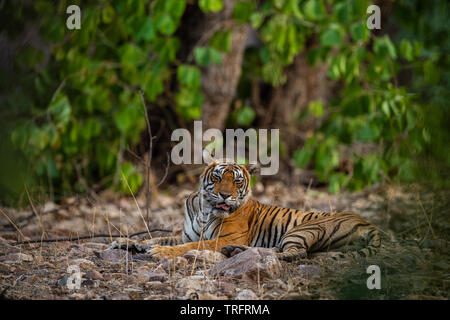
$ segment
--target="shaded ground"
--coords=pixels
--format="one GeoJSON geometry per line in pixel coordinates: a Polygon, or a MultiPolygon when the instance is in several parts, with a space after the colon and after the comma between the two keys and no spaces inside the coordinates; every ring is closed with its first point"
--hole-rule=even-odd
{"type": "MultiPolygon", "coordinates": [[[[258,182],[254,187],[254,197],[263,202],[298,208],[324,210],[352,210],[378,226],[383,232],[385,248],[374,258],[336,262],[323,255],[293,262],[282,262],[281,275],[257,280],[211,276],[208,272],[214,263],[200,263],[183,259],[154,261],[144,254],[129,254],[121,250],[106,251],[110,238],[106,237],[64,242],[15,245],[17,240],[62,237],[76,237],[101,233],[125,235],[147,230],[144,223],[146,212],[138,210],[136,202],[143,208],[146,199],[121,198],[109,192],[98,195],[69,199],[60,207],[48,201],[43,207],[34,202],[34,211],[3,208],[0,217],[0,292],[3,298],[16,299],[262,299],[448,299],[450,284],[449,234],[450,225],[448,201],[450,192],[432,192],[421,186],[387,186],[356,193],[343,193],[337,196],[318,190],[307,189],[301,186],[287,188],[281,183],[273,183],[265,186],[258,182]],[[366,270],[369,265],[379,265],[381,272],[381,290],[369,290],[365,284],[369,275],[366,270]],[[81,289],[70,290],[67,284],[70,280],[67,267],[77,265],[82,273],[81,289]]],[[[149,228],[158,227],[180,232],[184,221],[183,200],[193,190],[193,186],[188,185],[153,194],[149,228]]],[[[154,231],[151,236],[166,235],[154,231]]],[[[133,238],[147,238],[148,233],[133,238]]]]}

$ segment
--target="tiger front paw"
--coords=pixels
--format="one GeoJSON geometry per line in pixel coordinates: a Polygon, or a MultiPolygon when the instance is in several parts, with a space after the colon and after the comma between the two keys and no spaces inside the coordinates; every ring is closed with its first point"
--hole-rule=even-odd
{"type": "Polygon", "coordinates": [[[174,258],[183,254],[178,252],[177,251],[175,247],[156,245],[154,245],[149,249],[147,253],[148,253],[153,257],[159,259],[165,258],[166,257],[170,259],[174,258]]]}
{"type": "Polygon", "coordinates": [[[142,242],[133,240],[126,238],[118,238],[117,240],[113,241],[110,245],[110,249],[121,249],[131,251],[133,250],[139,253],[143,253],[149,250],[149,249],[153,244],[153,243],[146,241],[148,242],[142,242]]]}

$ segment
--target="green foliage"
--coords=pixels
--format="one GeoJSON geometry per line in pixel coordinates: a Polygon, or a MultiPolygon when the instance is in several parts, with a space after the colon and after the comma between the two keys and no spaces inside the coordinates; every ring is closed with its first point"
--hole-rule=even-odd
{"type": "Polygon", "coordinates": [[[387,35],[376,37],[366,26],[366,8],[372,3],[364,0],[351,0],[333,1],[331,7],[329,2],[318,0],[299,1],[295,0],[268,0],[250,16],[251,24],[258,30],[263,44],[257,55],[249,50],[246,59],[250,65],[243,67],[252,72],[250,77],[259,78],[276,87],[286,81],[282,69],[292,63],[294,58],[305,46],[306,39],[317,39],[318,45],[307,52],[309,62],[314,66],[319,60],[327,64],[329,78],[341,84],[339,94],[326,106],[317,101],[310,104],[306,113],[319,118],[326,116],[320,129],[293,155],[295,164],[301,168],[312,167],[321,181],[328,182],[330,192],[337,192],[342,188],[360,189],[367,185],[394,177],[405,181],[415,178],[413,158],[417,158],[431,141],[424,115],[429,105],[398,84],[399,71],[407,63],[423,69],[425,81],[436,85],[440,79],[438,69],[433,59],[422,56],[422,40],[399,39],[397,44],[387,35]],[[351,172],[341,172],[341,164],[347,161],[352,164],[351,172]],[[358,152],[357,145],[367,146],[368,152],[358,152]]]}
{"type": "Polygon", "coordinates": [[[244,126],[248,126],[252,123],[255,118],[255,111],[250,107],[246,105],[237,110],[236,117],[236,121],[238,125],[244,126]]]}
{"type": "MultiPolygon", "coordinates": [[[[231,29],[215,30],[206,43],[191,49],[192,60],[180,61],[177,55],[181,45],[178,32],[187,4],[187,0],[165,0],[143,1],[126,0],[76,1],[82,8],[82,29],[69,31],[65,25],[67,1],[58,1],[57,5],[45,0],[7,4],[2,13],[2,28],[14,37],[23,31],[23,21],[33,19],[44,42],[51,44],[48,51],[27,44],[15,55],[13,72],[0,74],[0,80],[8,85],[3,105],[17,121],[8,134],[15,151],[30,159],[30,168],[44,184],[53,184],[62,190],[83,189],[82,180],[91,183],[101,181],[124,192],[135,192],[143,182],[134,166],[123,158],[124,151],[138,142],[140,134],[145,128],[145,119],[137,87],[142,89],[152,109],[173,106],[178,115],[187,121],[200,118],[203,101],[201,69],[222,62],[225,54],[231,51],[231,29]]],[[[366,27],[366,9],[372,2],[364,0],[268,0],[264,1],[237,1],[231,15],[238,24],[249,23],[258,33],[261,45],[247,50],[243,63],[243,76],[273,86],[282,85],[286,80],[284,70],[312,39],[317,43],[306,52],[311,66],[320,61],[328,65],[328,77],[339,84],[339,93],[328,103],[313,100],[306,110],[310,116],[324,119],[321,128],[293,155],[296,166],[313,168],[320,180],[329,183],[330,192],[337,192],[344,187],[355,189],[395,176],[403,180],[411,180],[419,169],[411,158],[425,154],[435,157],[442,163],[449,164],[448,136],[440,133],[448,113],[449,90],[448,51],[449,47],[448,24],[443,13],[448,12],[448,4],[440,0],[435,9],[420,10],[421,1],[400,1],[394,6],[402,9],[401,13],[395,12],[396,19],[406,26],[396,39],[376,35],[366,27]],[[414,81],[406,88],[399,79],[405,69],[412,69],[414,81]],[[357,145],[369,145],[370,152],[357,152],[350,147],[357,145]],[[352,163],[351,172],[342,172],[340,166],[344,160],[352,163]],[[432,141],[438,141],[437,147],[432,146],[432,141]]],[[[245,104],[231,115],[239,126],[251,126],[255,121],[256,115],[252,107],[245,104]]],[[[223,9],[223,0],[200,0],[196,3],[204,13],[213,14],[223,9]]]]}
{"type": "Polygon", "coordinates": [[[199,6],[203,12],[216,12],[220,11],[223,7],[223,3],[222,0],[199,0],[199,6]]]}
{"type": "MultiPolygon", "coordinates": [[[[125,192],[136,192],[142,183],[142,179],[132,164],[122,160],[125,150],[138,142],[140,134],[146,128],[142,104],[136,87],[141,87],[147,99],[153,102],[163,93],[173,71],[170,64],[174,62],[181,42],[172,35],[178,29],[186,4],[186,0],[157,0],[148,5],[143,1],[124,1],[110,0],[95,4],[85,1],[78,2],[82,9],[82,26],[80,30],[69,31],[65,25],[67,1],[61,1],[55,7],[47,1],[37,1],[27,4],[18,4],[8,9],[15,13],[16,25],[23,19],[34,19],[44,40],[52,45],[47,62],[38,67],[44,60],[45,54],[40,49],[29,46],[19,52],[14,68],[30,75],[25,78],[12,75],[14,92],[9,96],[6,107],[17,108],[19,103],[25,116],[11,133],[11,142],[34,162],[31,171],[48,182],[47,176],[66,190],[72,190],[74,181],[87,181],[90,185],[104,178],[106,185],[117,182],[117,188],[125,192]],[[18,101],[14,96],[25,96],[18,101]],[[124,179],[117,179],[123,175],[124,179]]],[[[202,100],[200,72],[195,66],[182,65],[177,72],[179,91],[176,97],[177,109],[186,118],[198,118],[202,100]],[[188,112],[184,111],[185,106],[198,108],[188,112]]]]}

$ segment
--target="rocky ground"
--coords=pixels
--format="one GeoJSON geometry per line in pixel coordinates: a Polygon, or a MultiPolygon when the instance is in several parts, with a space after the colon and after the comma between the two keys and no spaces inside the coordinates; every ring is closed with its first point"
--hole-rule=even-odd
{"type": "MultiPolygon", "coordinates": [[[[116,249],[110,250],[108,244],[115,235],[127,236],[139,231],[146,231],[145,220],[145,197],[121,197],[110,192],[70,198],[58,205],[48,201],[39,201],[39,197],[32,193],[32,209],[0,208],[0,297],[8,299],[446,299],[450,298],[449,247],[450,215],[448,206],[449,192],[432,192],[418,185],[374,187],[363,192],[329,195],[326,191],[296,186],[288,188],[282,183],[275,182],[267,185],[258,182],[254,187],[254,197],[263,202],[298,208],[322,210],[352,210],[378,226],[382,232],[385,246],[377,256],[368,259],[333,261],[328,253],[313,255],[307,259],[290,262],[278,261],[270,250],[254,248],[227,259],[219,253],[193,251],[176,259],[156,261],[146,255],[116,249]],[[379,265],[381,272],[381,289],[368,290],[366,283],[368,265],[379,265]],[[65,241],[18,244],[17,241],[55,238],[68,237],[74,241],[65,241]],[[78,289],[76,271],[80,272],[80,280],[78,289]],[[94,238],[94,234],[105,234],[94,238]],[[88,239],[78,238],[88,235],[88,239]]],[[[175,234],[181,231],[183,220],[183,200],[193,189],[192,184],[157,192],[152,195],[149,229],[169,229],[175,234]]],[[[141,239],[150,237],[146,232],[132,238],[141,239]]],[[[155,231],[150,236],[167,235],[167,232],[155,231]]]]}

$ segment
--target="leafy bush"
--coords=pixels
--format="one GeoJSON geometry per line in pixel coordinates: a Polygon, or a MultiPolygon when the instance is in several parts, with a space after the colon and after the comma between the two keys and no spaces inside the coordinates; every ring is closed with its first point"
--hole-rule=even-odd
{"type": "MultiPolygon", "coordinates": [[[[142,183],[138,170],[131,162],[124,161],[122,155],[126,148],[138,142],[140,134],[145,128],[143,109],[137,89],[141,88],[152,107],[159,105],[159,96],[171,94],[179,116],[188,121],[200,117],[203,100],[200,68],[222,63],[223,55],[231,50],[231,30],[220,30],[214,33],[207,44],[193,48],[194,62],[181,62],[176,59],[181,43],[177,35],[187,0],[165,0],[143,1],[125,0],[73,1],[82,7],[82,28],[70,32],[65,25],[67,1],[58,1],[57,5],[50,1],[37,0],[32,2],[7,3],[2,13],[3,28],[13,35],[18,35],[25,30],[16,28],[32,18],[45,47],[27,45],[15,55],[13,71],[2,76],[2,80],[8,80],[9,90],[3,104],[19,121],[10,135],[11,142],[32,161],[32,170],[41,178],[41,183],[61,186],[63,190],[84,190],[83,181],[89,183],[101,181],[128,192],[127,182],[134,193],[142,183]],[[12,13],[6,17],[3,12],[12,13]]],[[[359,189],[368,184],[383,180],[394,167],[400,176],[410,177],[413,165],[410,156],[421,153],[432,137],[424,119],[428,105],[418,103],[418,98],[397,83],[398,71],[407,63],[419,66],[423,71],[425,83],[438,83],[439,71],[435,56],[429,56],[420,39],[401,39],[395,44],[387,35],[375,38],[366,27],[366,9],[371,2],[363,0],[326,1],[322,0],[273,0],[264,2],[240,1],[233,8],[233,19],[240,23],[250,23],[260,36],[262,44],[253,55],[246,55],[244,63],[252,66],[250,76],[276,87],[285,81],[283,70],[305,46],[307,38],[316,37],[320,44],[308,53],[309,62],[314,66],[320,59],[329,65],[328,77],[342,84],[339,94],[327,107],[320,101],[312,102],[307,112],[313,116],[327,118],[322,126],[293,157],[299,168],[312,165],[321,180],[329,182],[330,191],[336,192],[343,187],[359,189]],[[341,148],[355,143],[369,143],[379,146],[382,150],[363,155],[355,153],[342,154],[341,148]],[[344,155],[355,164],[349,176],[337,170],[344,155]]],[[[238,125],[250,126],[256,116],[251,106],[243,105],[234,115],[238,125]]],[[[207,14],[223,10],[222,0],[200,0],[197,5],[207,14]]]]}
{"type": "Polygon", "coordinates": [[[424,118],[431,105],[420,100],[418,95],[398,84],[398,72],[413,65],[423,69],[428,82],[436,81],[434,73],[437,68],[424,49],[422,39],[402,39],[395,45],[388,35],[376,37],[366,26],[366,9],[372,3],[364,0],[348,0],[328,2],[320,0],[300,1],[290,0],[264,1],[261,8],[247,16],[246,21],[251,22],[260,34],[263,44],[250,68],[258,70],[253,73],[253,77],[260,77],[275,86],[284,82],[283,68],[292,63],[295,56],[303,49],[308,38],[318,38],[318,46],[308,52],[308,62],[314,66],[319,61],[325,62],[329,68],[328,77],[341,84],[339,93],[325,110],[322,101],[313,101],[301,118],[306,115],[326,118],[321,127],[294,155],[296,165],[302,168],[312,166],[321,182],[329,182],[329,191],[337,192],[343,187],[357,189],[395,176],[405,181],[417,178],[417,169],[412,159],[422,153],[431,140],[430,131],[424,118]],[[368,153],[353,152],[349,147],[359,144],[373,145],[372,150],[368,153]],[[354,165],[345,175],[339,167],[344,159],[354,165]]]}

